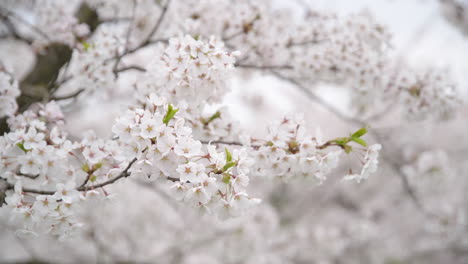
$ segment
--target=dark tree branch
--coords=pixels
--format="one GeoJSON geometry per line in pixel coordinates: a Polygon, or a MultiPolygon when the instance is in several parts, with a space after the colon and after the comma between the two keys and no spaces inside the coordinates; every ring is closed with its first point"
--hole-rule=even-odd
{"type": "Polygon", "coordinates": [[[123,67],[119,69],[117,69],[117,72],[123,72],[133,70],[140,72],[146,72],[146,69],[140,66],[136,65],[132,65],[124,67],[123,67]]]}
{"type": "MultiPolygon", "coordinates": [[[[128,172],[132,165],[136,162],[137,158],[134,158],[120,174],[116,177],[109,180],[96,185],[88,186],[82,185],[76,188],[77,191],[83,191],[95,189],[103,187],[113,183],[123,178],[127,177],[131,174],[128,172]]],[[[36,189],[28,188],[24,188],[21,190],[25,193],[31,193],[45,195],[51,195],[55,194],[56,191],[49,191],[36,189]]],[[[5,190],[9,190],[14,189],[14,185],[10,183],[6,183],[7,187],[6,186],[5,190]]]]}
{"type": "Polygon", "coordinates": [[[31,179],[35,179],[39,177],[40,176],[39,174],[35,175],[29,174],[24,174],[20,172],[19,171],[16,175],[24,177],[31,179]]]}
{"type": "Polygon", "coordinates": [[[94,185],[90,186],[83,186],[76,189],[79,191],[84,191],[86,190],[100,188],[113,183],[121,179],[121,178],[125,178],[129,176],[131,174],[128,172],[131,167],[137,160],[135,157],[127,166],[118,176],[114,178],[99,184],[94,185]]]}
{"type": "Polygon", "coordinates": [[[83,88],[82,88],[78,90],[77,91],[67,95],[61,96],[53,96],[49,99],[57,101],[70,99],[75,98],[83,92],[86,90],[83,88]]]}

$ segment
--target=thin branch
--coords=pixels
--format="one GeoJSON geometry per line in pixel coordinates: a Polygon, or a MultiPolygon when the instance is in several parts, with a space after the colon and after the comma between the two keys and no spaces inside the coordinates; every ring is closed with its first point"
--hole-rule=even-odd
{"type": "Polygon", "coordinates": [[[318,41],[320,40],[304,40],[306,41],[296,42],[290,42],[285,46],[289,48],[289,47],[296,46],[305,46],[311,44],[315,44],[313,45],[321,43],[323,43],[321,42],[326,40],[318,41]]]}
{"type": "Polygon", "coordinates": [[[101,24],[108,23],[112,23],[127,22],[132,21],[132,17],[120,17],[122,18],[115,17],[117,18],[102,19],[98,22],[101,24]]]}
{"type": "Polygon", "coordinates": [[[206,144],[220,144],[229,145],[244,146],[244,144],[240,143],[241,142],[231,141],[215,140],[211,141],[207,141],[201,140],[201,143],[206,144]]]}
{"type": "Polygon", "coordinates": [[[39,177],[40,175],[38,174],[34,175],[30,174],[26,174],[19,172],[17,173],[16,174],[16,175],[24,177],[31,179],[35,179],[39,177]]]}
{"type": "Polygon", "coordinates": [[[235,33],[230,36],[226,37],[222,39],[224,43],[225,42],[228,41],[232,39],[245,33],[243,30],[241,31],[239,31],[235,33]]]}
{"type": "Polygon", "coordinates": [[[129,66],[123,67],[119,69],[118,69],[115,71],[119,73],[122,72],[128,71],[130,70],[134,70],[140,72],[146,72],[146,69],[140,66],[136,65],[131,65],[129,66]]]}
{"type": "Polygon", "coordinates": [[[18,33],[15,27],[11,21],[7,16],[3,16],[0,12],[0,17],[6,26],[8,30],[12,35],[14,39],[21,40],[27,43],[28,44],[32,44],[33,40],[29,38],[22,36],[18,33]]]}
{"type": "Polygon", "coordinates": [[[277,72],[272,71],[274,72],[272,73],[280,79],[288,82],[292,84],[298,88],[309,98],[328,110],[328,111],[332,113],[342,120],[349,123],[361,126],[366,126],[365,122],[355,118],[347,116],[335,108],[335,107],[324,100],[304,86],[299,82],[293,78],[287,77],[277,72]]]}
{"type": "Polygon", "coordinates": [[[155,39],[148,41],[147,45],[153,45],[151,44],[161,43],[159,42],[167,44],[169,43],[169,39],[163,38],[157,38],[159,39],[155,39]]]}
{"type": "Polygon", "coordinates": [[[394,99],[393,102],[389,103],[384,109],[379,112],[373,114],[367,118],[365,119],[366,123],[371,121],[375,121],[379,120],[383,117],[387,115],[393,108],[396,104],[397,100],[394,99]]]}
{"type": "MultiPolygon", "coordinates": [[[[136,161],[138,159],[134,158],[120,174],[116,177],[102,183],[90,186],[81,186],[76,188],[77,191],[83,191],[95,189],[103,187],[113,183],[121,179],[122,178],[128,177],[130,175],[128,171],[131,167],[136,161]]],[[[29,188],[24,188],[23,187],[22,192],[27,193],[31,193],[45,195],[52,195],[56,193],[56,191],[48,191],[29,188]]],[[[7,183],[7,187],[6,190],[9,190],[14,189],[14,185],[10,183],[7,183]]]]}
{"type": "MultiPolygon", "coordinates": [[[[118,57],[122,57],[124,56],[135,52],[142,48],[147,46],[148,45],[155,43],[156,42],[151,40],[151,39],[157,32],[167,12],[170,2],[170,0],[168,0],[166,4],[163,8],[157,22],[146,38],[141,44],[136,47],[132,49],[130,49],[125,52],[120,56],[118,57]]],[[[163,39],[159,40],[162,41],[166,41],[163,39]]]]}
{"type": "Polygon", "coordinates": [[[57,101],[71,99],[76,97],[80,94],[86,90],[83,88],[80,89],[73,93],[67,95],[61,96],[55,96],[51,97],[51,100],[53,100],[57,101]]]}
{"type": "Polygon", "coordinates": [[[170,0],[168,0],[166,4],[163,8],[159,17],[155,25],[150,32],[143,42],[141,43],[137,46],[131,49],[127,49],[127,44],[125,50],[122,54],[115,56],[116,61],[114,65],[114,73],[117,78],[118,73],[119,73],[118,69],[118,65],[124,56],[131,54],[149,45],[156,43],[160,41],[168,41],[164,39],[158,40],[152,40],[152,38],[157,32],[167,12],[170,2],[170,0]]]}
{"type": "MultiPolygon", "coordinates": [[[[415,190],[414,190],[410,184],[406,174],[400,169],[400,165],[395,161],[384,151],[382,151],[381,154],[390,167],[398,176],[401,180],[403,188],[406,193],[411,199],[415,205],[422,213],[428,215],[432,215],[425,209],[424,205],[417,195],[415,190]]],[[[369,131],[369,134],[375,137],[376,140],[382,143],[384,141],[382,137],[377,133],[373,131],[369,131]]]]}
{"type": "MultiPolygon", "coordinates": [[[[48,191],[36,189],[28,188],[22,188],[22,192],[27,193],[31,193],[43,195],[51,195],[55,194],[55,191],[48,191]]],[[[7,190],[12,190],[14,189],[14,185],[10,183],[7,183],[7,190]]]]}
{"type": "Polygon", "coordinates": [[[91,186],[85,186],[77,188],[78,191],[84,191],[86,190],[100,188],[113,183],[121,179],[121,178],[125,178],[129,176],[130,174],[128,171],[131,167],[137,160],[137,158],[134,158],[120,174],[116,177],[102,183],[91,186]]]}
{"type": "Polygon", "coordinates": [[[167,12],[171,0],[168,0],[166,4],[163,8],[160,16],[159,16],[158,20],[153,28],[150,32],[146,39],[140,46],[145,46],[149,44],[151,40],[151,39],[157,32],[160,27],[165,16],[167,12]]]}
{"type": "MultiPolygon", "coordinates": [[[[136,7],[137,5],[136,0],[133,0],[132,13],[131,19],[127,30],[125,40],[125,44],[123,54],[127,53],[129,49],[130,37],[132,32],[133,26],[135,19],[136,7]]],[[[118,65],[120,64],[122,57],[123,56],[118,56],[115,62],[113,68],[113,72],[116,79],[118,76],[119,71],[118,70],[118,65]]]]}
{"type": "Polygon", "coordinates": [[[36,33],[45,39],[49,41],[51,41],[51,40],[44,32],[34,25],[30,23],[24,19],[13,12],[3,7],[0,7],[0,12],[3,12],[5,15],[15,19],[21,23],[27,26],[31,29],[36,33]]]}
{"type": "MultiPolygon", "coordinates": [[[[342,120],[349,123],[361,126],[366,126],[365,122],[345,115],[338,110],[333,106],[318,96],[308,89],[295,79],[287,77],[275,71],[271,71],[274,75],[281,79],[289,82],[294,85],[302,91],[312,100],[316,102],[322,106],[342,120]]],[[[385,151],[383,151],[382,156],[389,164],[394,171],[400,178],[402,182],[405,191],[419,210],[424,214],[430,216],[435,216],[427,211],[410,184],[407,177],[400,169],[400,165],[396,162],[392,161],[387,155],[385,151]]],[[[373,131],[369,131],[369,135],[373,135],[377,141],[382,142],[382,139],[379,134],[373,131]]]]}
{"type": "Polygon", "coordinates": [[[133,25],[135,20],[135,16],[137,3],[136,0],[133,0],[132,12],[132,16],[128,28],[126,35],[125,46],[125,51],[129,50],[128,49],[128,46],[130,41],[130,37],[132,32],[133,25]]]}
{"type": "Polygon", "coordinates": [[[247,34],[251,31],[253,26],[256,21],[260,19],[260,16],[257,15],[250,21],[242,25],[242,26],[241,30],[229,36],[225,37],[222,38],[223,42],[227,42],[232,39],[243,34],[247,34]]]}
{"type": "Polygon", "coordinates": [[[292,69],[293,67],[289,65],[262,65],[244,64],[235,64],[235,67],[251,69],[267,70],[271,70],[288,69],[292,69]]]}

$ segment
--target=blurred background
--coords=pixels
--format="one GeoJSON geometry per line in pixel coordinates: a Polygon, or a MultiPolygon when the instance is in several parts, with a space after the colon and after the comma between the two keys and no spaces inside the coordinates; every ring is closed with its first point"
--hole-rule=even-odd
{"type": "MultiPolygon", "coordinates": [[[[468,213],[468,136],[468,12],[468,1],[404,0],[308,0],[289,1],[277,0],[271,2],[275,9],[289,8],[300,14],[307,7],[315,10],[336,12],[343,15],[366,9],[381,23],[387,25],[392,35],[393,56],[416,68],[436,67],[445,70],[455,81],[464,106],[453,120],[436,122],[405,122],[397,114],[389,113],[370,125],[382,136],[378,139],[369,138],[367,142],[383,144],[385,150],[378,173],[360,184],[341,181],[339,175],[319,186],[295,182],[286,183],[253,179],[249,188],[264,201],[247,216],[222,222],[211,216],[200,216],[190,208],[175,202],[159,184],[130,179],[113,185],[110,202],[91,206],[84,216],[87,224],[84,232],[64,241],[49,237],[22,237],[14,234],[19,223],[9,221],[9,215],[0,209],[0,262],[47,263],[118,263],[321,263],[325,264],[360,263],[404,264],[409,263],[468,263],[468,229],[466,217],[468,213]],[[400,172],[408,176],[403,180],[400,172]],[[462,13],[460,6],[467,8],[462,13]]],[[[224,100],[232,116],[239,121],[241,127],[255,135],[262,135],[271,120],[279,119],[288,113],[303,113],[310,129],[320,128],[329,138],[353,131],[356,125],[344,121],[317,102],[311,100],[290,84],[265,73],[239,70],[230,82],[233,91],[224,100]]],[[[80,101],[65,108],[70,134],[80,138],[87,129],[94,129],[101,137],[110,137],[112,124],[128,101],[125,97],[111,96],[109,101],[98,97],[80,101]]],[[[24,76],[32,66],[34,55],[28,48],[6,38],[0,40],[0,58],[12,66],[18,76],[24,76]]],[[[345,90],[337,86],[320,84],[314,90],[322,99],[343,113],[350,113],[350,102],[345,90]]],[[[139,77],[129,72],[114,90],[115,95],[121,93],[139,77]]],[[[131,60],[136,63],[143,63],[151,52],[136,54],[131,60]]],[[[28,17],[27,10],[17,10],[28,17]]]]}

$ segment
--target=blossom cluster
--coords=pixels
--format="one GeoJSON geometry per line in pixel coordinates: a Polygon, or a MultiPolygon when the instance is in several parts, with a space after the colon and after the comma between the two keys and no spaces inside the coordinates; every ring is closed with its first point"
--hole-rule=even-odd
{"type": "Polygon", "coordinates": [[[71,47],[74,47],[76,43],[89,34],[90,30],[87,24],[79,22],[75,15],[76,12],[81,1],[77,1],[75,0],[66,2],[58,0],[40,0],[35,3],[38,8],[35,14],[36,24],[38,28],[40,28],[44,36],[37,36],[35,45],[39,47],[49,44],[52,42],[58,42],[63,43],[71,47]],[[47,36],[47,40],[43,38],[47,36]]]}
{"type": "Polygon", "coordinates": [[[442,74],[437,72],[429,71],[426,72],[416,73],[400,76],[396,83],[399,84],[400,97],[404,108],[408,118],[412,120],[421,120],[431,118],[437,120],[446,120],[451,118],[457,113],[457,109],[461,106],[461,102],[459,98],[454,83],[442,74]]]}
{"type": "Polygon", "coordinates": [[[238,53],[236,52],[227,52],[224,48],[224,44],[214,38],[210,38],[207,42],[200,40],[196,40],[191,36],[187,35],[183,37],[171,38],[161,57],[148,66],[148,81],[136,83],[142,94],[158,91],[169,100],[178,103],[182,101],[190,102],[190,107],[196,110],[208,103],[209,104],[221,101],[221,98],[228,92],[226,85],[229,74],[234,67],[235,57],[238,53]]]}
{"type": "Polygon", "coordinates": [[[445,81],[444,73],[434,69],[422,74],[408,66],[403,66],[389,54],[392,47],[390,30],[384,25],[376,21],[367,10],[346,16],[340,16],[336,13],[318,12],[314,10],[306,10],[302,16],[293,15],[289,9],[279,10],[274,9],[263,1],[242,0],[237,3],[235,8],[231,8],[229,1],[208,1],[175,2],[171,16],[174,20],[184,22],[170,24],[168,31],[183,31],[193,35],[208,36],[214,35],[220,36],[229,48],[241,51],[242,55],[238,64],[276,70],[289,69],[285,73],[292,78],[314,84],[324,82],[340,85],[349,89],[352,102],[351,107],[359,116],[371,116],[395,105],[391,98],[396,97],[404,99],[403,116],[419,120],[430,118],[440,119],[449,117],[447,113],[456,111],[460,105],[453,97],[454,92],[449,83],[445,81]],[[425,95],[408,97],[408,93],[399,93],[406,90],[415,90],[413,79],[422,80],[427,76],[430,81],[417,81],[427,87],[425,95]],[[225,16],[219,16],[219,12],[230,12],[225,16]]]}
{"type": "MultiPolygon", "coordinates": [[[[369,13],[363,12],[344,17],[331,13],[319,13],[308,9],[302,17],[284,10],[274,10],[267,0],[241,0],[232,5],[232,1],[207,0],[161,1],[146,0],[130,1],[77,0],[67,4],[57,1],[43,0],[38,3],[37,26],[53,41],[63,42],[73,47],[72,59],[60,70],[59,80],[67,80],[63,86],[111,92],[118,84],[120,66],[132,60],[126,56],[143,49],[152,53],[150,65],[129,67],[138,73],[135,83],[126,87],[128,92],[135,88],[130,109],[118,118],[112,129],[115,138],[103,140],[90,131],[77,140],[69,137],[64,127],[64,116],[55,102],[34,106],[24,113],[15,115],[17,107],[14,99],[19,95],[18,83],[8,74],[0,72],[0,116],[11,116],[8,123],[11,132],[0,137],[0,183],[7,183],[6,202],[9,210],[24,223],[26,232],[44,232],[64,236],[81,226],[80,210],[85,204],[107,197],[111,183],[127,177],[158,180],[174,198],[204,212],[214,214],[224,219],[241,215],[260,201],[246,193],[250,181],[257,176],[264,179],[305,180],[321,183],[329,177],[332,171],[352,157],[359,168],[348,168],[343,179],[361,182],[377,171],[380,144],[369,145],[361,138],[366,132],[365,127],[348,136],[325,141],[318,133],[314,135],[309,132],[302,117],[286,117],[271,125],[265,137],[255,138],[243,135],[226,108],[219,105],[229,89],[228,81],[235,67],[258,69],[299,82],[314,84],[325,82],[349,87],[354,107],[361,113],[374,111],[390,104],[389,98],[396,98],[410,119],[425,119],[433,115],[439,120],[448,117],[458,106],[455,88],[439,74],[431,72],[421,74],[407,68],[395,66],[387,54],[391,40],[387,28],[373,19],[369,13]],[[73,16],[78,5],[85,2],[98,10],[100,24],[92,33],[73,16]]],[[[442,155],[435,155],[435,161],[426,157],[419,163],[403,170],[411,177],[438,169],[423,167],[444,160],[442,155]]],[[[317,234],[317,240],[323,240],[326,235],[317,234]]]]}
{"type": "Polygon", "coordinates": [[[252,155],[256,161],[253,171],[257,175],[283,179],[287,180],[291,178],[300,178],[309,179],[316,182],[321,183],[326,180],[327,176],[332,170],[338,166],[340,159],[344,152],[348,154],[352,152],[359,156],[363,155],[361,174],[346,175],[344,179],[355,179],[359,182],[366,178],[377,170],[378,158],[378,153],[382,146],[377,144],[367,147],[367,143],[360,137],[366,133],[364,129],[359,130],[349,138],[340,138],[328,141],[322,141],[320,134],[313,136],[307,132],[305,122],[301,116],[294,117],[286,117],[279,122],[273,124],[269,127],[267,137],[262,140],[255,139],[250,142],[255,150],[252,155]],[[352,146],[347,143],[354,141],[358,146],[352,146]],[[338,150],[327,150],[331,147],[338,147],[338,150]]]}
{"type": "Polygon", "coordinates": [[[325,14],[313,13],[306,17],[305,22],[310,22],[311,26],[307,27],[300,31],[290,40],[288,44],[293,55],[293,64],[295,71],[313,81],[330,81],[334,83],[358,83],[364,86],[368,80],[368,76],[377,71],[383,64],[383,58],[385,50],[389,48],[390,36],[386,27],[376,22],[372,16],[366,11],[343,18],[333,14],[325,14]]]}
{"type": "Polygon", "coordinates": [[[239,52],[229,52],[225,50],[223,43],[213,38],[205,41],[186,35],[182,37],[171,38],[159,58],[148,65],[146,74],[143,79],[139,79],[135,84],[140,105],[145,107],[147,95],[156,92],[185,109],[179,115],[187,120],[197,138],[209,140],[232,139],[238,130],[237,125],[233,122],[225,108],[218,108],[215,112],[208,107],[220,103],[225,94],[229,91],[227,83],[234,68],[235,58],[239,52]]]}
{"type": "Polygon", "coordinates": [[[72,55],[68,71],[63,73],[63,79],[68,81],[65,86],[75,90],[81,89],[85,89],[90,92],[98,90],[102,90],[104,94],[111,91],[114,87],[114,83],[116,67],[116,59],[123,51],[124,35],[122,30],[116,30],[111,24],[106,27],[101,27],[97,29],[92,36],[81,43],[78,48],[74,49],[72,55]],[[69,76],[71,71],[75,75],[69,76]]]}
{"type": "Polygon", "coordinates": [[[411,184],[415,185],[420,195],[431,197],[435,196],[439,191],[436,189],[445,188],[450,188],[452,182],[456,176],[452,167],[452,165],[448,155],[445,151],[438,150],[418,152],[417,154],[407,155],[411,161],[401,169],[407,175],[411,184]]]}
{"type": "Polygon", "coordinates": [[[18,85],[18,83],[11,74],[0,70],[0,118],[13,115],[17,110],[18,106],[16,102],[16,97],[20,96],[20,91],[18,85]]]}
{"type": "Polygon", "coordinates": [[[245,190],[249,182],[248,172],[251,162],[245,150],[236,150],[231,154],[228,149],[221,153],[217,151],[215,146],[209,145],[203,146],[201,142],[193,138],[191,128],[185,125],[185,120],[174,115],[180,110],[175,108],[170,104],[166,104],[165,98],[150,94],[145,109],[128,110],[126,114],[119,118],[113,128],[119,142],[124,144],[123,148],[130,158],[136,158],[134,166],[130,169],[131,175],[138,175],[153,178],[160,178],[168,181],[173,194],[177,199],[190,203],[201,211],[217,213],[221,217],[238,216],[260,200],[249,197],[245,190]]]}
{"type": "Polygon", "coordinates": [[[105,181],[115,174],[124,171],[119,167],[126,164],[118,163],[111,156],[114,151],[115,144],[98,139],[90,133],[80,141],[71,141],[64,129],[64,117],[59,107],[53,100],[46,105],[36,105],[34,110],[29,110],[8,120],[11,131],[0,138],[1,145],[0,156],[0,173],[2,179],[15,186],[15,190],[7,193],[6,201],[16,219],[24,221],[24,231],[35,233],[50,233],[61,237],[66,236],[81,226],[78,216],[81,203],[94,197],[104,197],[103,191],[90,187],[88,183],[95,183],[105,181]]]}

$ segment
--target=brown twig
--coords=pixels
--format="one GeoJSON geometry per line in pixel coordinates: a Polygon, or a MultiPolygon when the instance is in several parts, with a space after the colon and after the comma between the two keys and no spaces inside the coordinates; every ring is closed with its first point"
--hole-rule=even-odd
{"type": "Polygon", "coordinates": [[[80,94],[86,90],[83,88],[82,88],[78,90],[77,91],[67,95],[61,96],[53,96],[49,99],[57,101],[71,99],[76,97],[80,94]]]}
{"type": "Polygon", "coordinates": [[[134,70],[140,72],[146,72],[146,69],[140,66],[136,65],[129,65],[131,66],[126,66],[116,70],[118,73],[127,71],[132,70],[134,70]]]}
{"type": "MultiPolygon", "coordinates": [[[[120,71],[118,70],[118,66],[122,59],[122,58],[139,50],[147,46],[159,42],[156,40],[152,40],[152,38],[157,32],[160,27],[165,16],[167,12],[170,2],[170,0],[168,0],[166,4],[163,8],[159,17],[155,25],[150,32],[143,42],[141,43],[137,46],[131,49],[129,49],[126,44],[126,46],[125,50],[122,54],[118,55],[114,58],[116,61],[114,65],[114,73],[116,77],[120,71]]],[[[166,41],[168,40],[162,39],[159,41],[166,41]]]]}
{"type": "MultiPolygon", "coordinates": [[[[132,165],[136,162],[137,158],[134,158],[120,174],[116,177],[102,183],[90,186],[81,185],[81,186],[76,188],[77,191],[83,191],[95,189],[103,187],[113,183],[121,179],[130,176],[129,172],[128,172],[132,165]]],[[[23,187],[22,192],[27,193],[31,193],[45,195],[51,195],[55,194],[56,191],[49,191],[36,189],[28,188],[24,188],[23,187]]],[[[7,183],[7,190],[14,189],[14,185],[10,183],[7,183]]]]}

